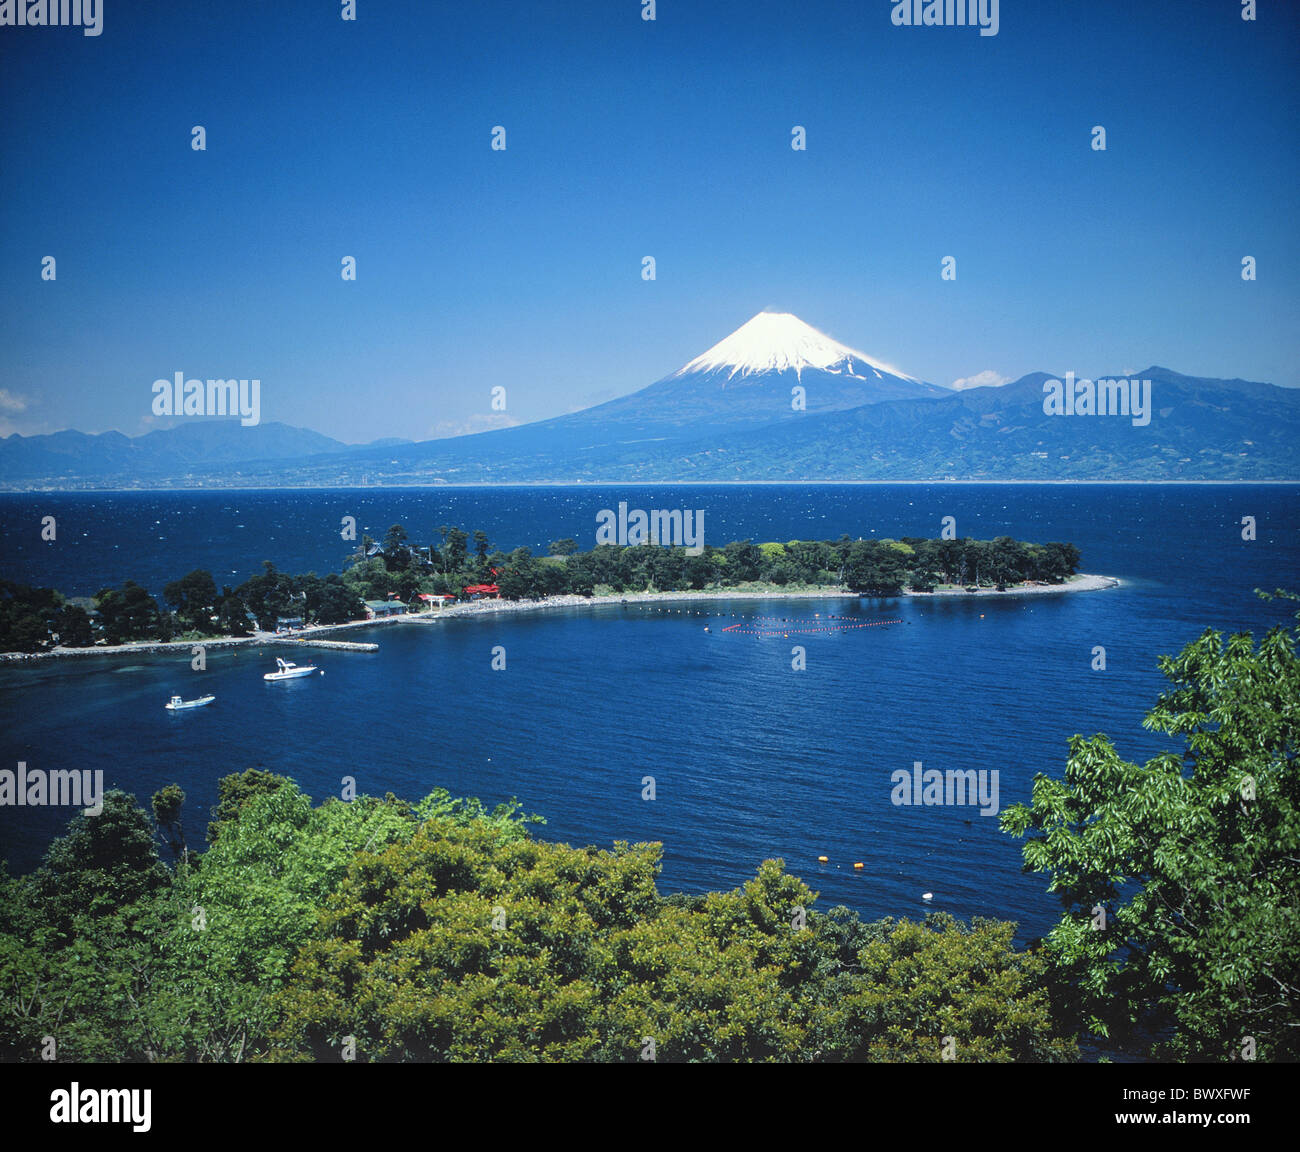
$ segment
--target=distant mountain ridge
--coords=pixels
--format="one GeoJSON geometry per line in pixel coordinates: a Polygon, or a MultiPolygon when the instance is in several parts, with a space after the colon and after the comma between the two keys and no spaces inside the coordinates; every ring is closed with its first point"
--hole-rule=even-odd
{"type": "MultiPolygon", "coordinates": [[[[254,463],[260,466],[272,461],[296,460],[328,453],[347,453],[353,447],[314,431],[272,421],[244,428],[237,419],[199,419],[132,438],[115,431],[91,435],[72,430],[27,437],[15,434],[0,440],[0,481],[11,487],[27,478],[47,485],[58,480],[122,482],[165,474],[172,478],[192,474],[208,475],[215,469],[254,463]]],[[[390,446],[412,442],[395,439],[383,442],[390,446]]]]}
{"type": "Polygon", "coordinates": [[[441,440],[414,442],[387,439],[353,447],[311,431],[273,423],[243,429],[237,421],[198,421],[133,439],[112,432],[90,437],[77,432],[0,439],[0,485],[12,489],[49,488],[499,483],[883,480],[1300,480],[1300,391],[1252,381],[1191,377],[1157,366],[1126,376],[1151,381],[1151,420],[1140,428],[1125,416],[1051,415],[1044,411],[1045,372],[1031,373],[1010,384],[953,391],[916,379],[830,338],[788,313],[761,313],[682,368],[638,391],[585,410],[525,425],[441,440]]]}

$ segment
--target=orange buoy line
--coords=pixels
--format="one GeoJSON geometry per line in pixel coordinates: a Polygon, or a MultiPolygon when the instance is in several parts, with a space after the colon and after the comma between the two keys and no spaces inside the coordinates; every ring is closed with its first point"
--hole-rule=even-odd
{"type": "Polygon", "coordinates": [[[758,616],[745,618],[742,623],[731,627],[739,627],[749,624],[764,624],[815,623],[821,626],[828,626],[821,621],[842,621],[851,626],[869,626],[877,624],[894,623],[900,623],[902,620],[883,620],[863,621],[859,618],[843,616],[810,617],[770,617],[758,616]]]}
{"type": "Polygon", "coordinates": [[[813,617],[746,617],[736,612],[716,612],[694,609],[668,608],[643,604],[634,605],[639,611],[720,619],[741,617],[738,622],[721,628],[720,632],[765,637],[779,636],[787,638],[791,635],[831,635],[868,627],[884,626],[904,623],[901,619],[869,621],[864,622],[855,618],[828,613],[814,613],[813,617]],[[792,624],[806,624],[806,627],[788,627],[792,624]]]}
{"type": "MultiPolygon", "coordinates": [[[[856,629],[904,623],[901,619],[864,622],[851,622],[835,624],[813,624],[808,627],[755,627],[755,625],[766,625],[778,618],[756,618],[752,621],[747,621],[727,626],[720,630],[724,633],[743,635],[768,636],[788,636],[792,634],[836,634],[856,629]]],[[[850,618],[835,618],[843,621],[850,618]]]]}

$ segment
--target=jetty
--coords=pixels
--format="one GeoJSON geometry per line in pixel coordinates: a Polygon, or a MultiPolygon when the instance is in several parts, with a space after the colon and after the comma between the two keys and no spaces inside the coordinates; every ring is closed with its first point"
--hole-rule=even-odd
{"type": "MultiPolygon", "coordinates": [[[[58,647],[42,653],[0,653],[0,662],[35,660],[53,658],[91,658],[99,656],[142,655],[191,655],[195,647],[202,647],[208,652],[282,644],[298,647],[306,646],[333,650],[363,652],[378,652],[379,644],[371,642],[351,642],[312,637],[259,632],[247,637],[226,637],[187,641],[155,642],[138,642],[109,647],[93,646],[82,648],[70,648],[58,647]]],[[[365,626],[374,622],[362,621],[352,625],[328,626],[331,630],[353,626],[365,626]]]]}
{"type": "Polygon", "coordinates": [[[378,643],[337,641],[332,640],[297,637],[289,640],[282,641],[297,646],[306,646],[325,649],[345,651],[370,652],[379,651],[378,643]]]}

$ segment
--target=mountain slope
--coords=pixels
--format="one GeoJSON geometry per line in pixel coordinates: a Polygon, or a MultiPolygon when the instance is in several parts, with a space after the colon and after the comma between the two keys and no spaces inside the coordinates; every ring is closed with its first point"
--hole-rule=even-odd
{"type": "Polygon", "coordinates": [[[933,399],[952,395],[950,390],[916,380],[834,340],[788,313],[759,313],[719,343],[669,375],[633,393],[578,412],[515,427],[409,446],[396,452],[359,450],[354,456],[356,465],[427,467],[451,470],[492,468],[498,459],[549,470],[567,461],[583,469],[627,446],[637,450],[655,442],[691,440],[798,421],[810,413],[845,411],[869,404],[904,398],[933,399]],[[795,387],[802,388],[802,410],[793,406],[795,387]]]}
{"type": "MultiPolygon", "coordinates": [[[[626,439],[594,425],[590,441],[578,448],[538,434],[541,425],[427,444],[365,460],[365,473],[373,483],[658,481],[969,480],[1300,480],[1300,391],[1251,381],[1195,378],[1153,366],[1137,377],[1151,380],[1151,422],[1139,427],[1123,416],[1049,416],[1043,409],[1045,373],[1033,373],[1003,387],[983,387],[932,397],[880,401],[841,411],[799,413],[767,424],[640,440],[626,439]],[[532,429],[533,440],[509,437],[532,429]]],[[[303,483],[360,483],[362,460],[354,460],[341,472],[336,458],[303,461],[303,483]]]]}
{"type": "Polygon", "coordinates": [[[1045,373],[1034,373],[1004,387],[972,389],[933,403],[891,402],[809,418],[794,428],[755,430],[716,444],[696,443],[674,454],[660,448],[635,462],[628,458],[608,462],[620,477],[645,479],[744,480],[1300,480],[1300,391],[1256,382],[1188,377],[1154,365],[1136,376],[1151,381],[1151,423],[1137,427],[1125,416],[1048,416],[1043,411],[1045,373]]]}
{"type": "Polygon", "coordinates": [[[553,433],[572,430],[599,431],[601,442],[660,437],[678,439],[738,430],[798,419],[805,411],[794,406],[794,388],[802,388],[801,402],[808,413],[840,411],[893,399],[948,396],[948,390],[918,381],[839,343],[788,313],[759,313],[719,343],[668,376],[632,394],[574,414],[541,423],[553,433]]]}
{"type": "Polygon", "coordinates": [[[1300,391],[1252,381],[1197,378],[1154,365],[1136,377],[1151,381],[1150,421],[1136,427],[1128,416],[1056,416],[1044,411],[1044,373],[1033,373],[1005,386],[952,391],[919,381],[826,336],[787,313],[760,313],[710,349],[646,388],[592,408],[528,425],[421,443],[383,441],[352,447],[305,430],[270,424],[244,429],[237,422],[199,421],[131,440],[115,432],[91,438],[75,432],[0,441],[0,480],[6,487],[185,486],[190,484],[343,486],[364,484],[883,480],[1300,480],[1300,391]],[[791,404],[796,389],[805,406],[791,404]]]}
{"type": "Polygon", "coordinates": [[[243,428],[237,420],[210,419],[191,422],[130,438],[117,431],[93,435],[70,431],[27,437],[15,434],[0,440],[0,480],[10,484],[39,480],[47,484],[65,480],[128,483],[152,477],[175,475],[254,462],[295,459],[348,449],[346,445],[322,434],[274,422],[243,428]]]}

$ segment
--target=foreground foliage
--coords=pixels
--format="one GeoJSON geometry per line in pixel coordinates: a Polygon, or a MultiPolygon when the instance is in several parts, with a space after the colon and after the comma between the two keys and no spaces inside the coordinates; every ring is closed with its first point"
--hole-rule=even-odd
{"type": "Polygon", "coordinates": [[[1019,805],[1004,812],[1004,828],[1029,838],[1023,849],[1027,869],[1051,874],[1049,889],[1060,894],[1066,911],[1045,944],[1061,1000],[1084,1028],[1101,1037],[1144,1047],[1143,1035],[1155,1035],[1155,1056],[1197,1060],[1300,1059],[1300,669],[1293,633],[1277,627],[1256,646],[1248,633],[1225,639],[1211,629],[1160,668],[1173,684],[1146,716],[1145,726],[1185,741],[1185,752],[1159,755],[1142,767],[1123,760],[1106,737],[1074,738],[1064,778],[1036,777],[1031,806],[1019,805]]]}
{"type": "Polygon", "coordinates": [[[863,922],[846,908],[815,912],[815,894],[774,860],[734,892],[662,898],[657,891],[659,845],[617,843],[610,852],[536,840],[514,804],[492,810],[436,792],[416,806],[391,796],[313,805],[292,781],[258,772],[225,780],[206,854],[184,848],[175,786],[158,793],[153,804],[178,860],[174,874],[158,861],[150,819],[131,797],[109,792],[100,817],[79,816],[32,877],[0,876],[0,1055],[9,1060],[38,1060],[53,1036],[59,1060],[149,1061],[638,1060],[1056,1060],[1072,1058],[1074,1046],[1055,1032],[1042,986],[1043,961],[1011,947],[1012,925],[980,920],[968,927],[937,913],[923,923],[863,922]]]}

